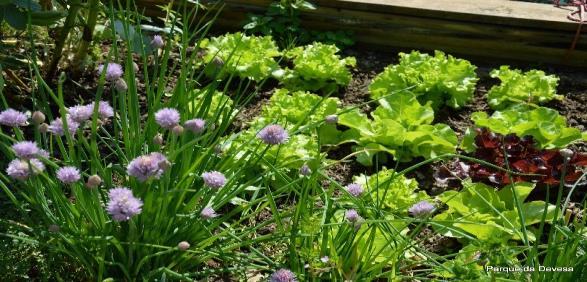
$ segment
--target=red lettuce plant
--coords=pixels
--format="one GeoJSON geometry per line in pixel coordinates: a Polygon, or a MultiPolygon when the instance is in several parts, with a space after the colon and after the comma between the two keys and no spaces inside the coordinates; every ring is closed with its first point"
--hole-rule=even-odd
{"type": "Polygon", "coordinates": [[[583,174],[582,167],[587,166],[587,154],[575,152],[569,149],[558,150],[550,149],[539,149],[534,139],[530,136],[519,137],[513,134],[503,135],[491,132],[485,128],[478,128],[475,140],[476,151],[474,153],[474,157],[503,168],[508,168],[515,173],[508,175],[507,171],[494,168],[478,163],[470,163],[469,175],[475,181],[496,184],[502,187],[512,182],[537,182],[552,185],[558,185],[563,177],[563,172],[565,169],[564,178],[565,184],[572,183],[578,180],[583,174]]]}

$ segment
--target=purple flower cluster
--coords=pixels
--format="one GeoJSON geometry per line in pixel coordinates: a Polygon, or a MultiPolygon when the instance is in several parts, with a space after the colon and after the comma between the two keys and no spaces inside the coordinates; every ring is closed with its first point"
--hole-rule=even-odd
{"type": "Polygon", "coordinates": [[[435,208],[432,204],[425,200],[424,200],[415,204],[411,207],[410,207],[408,211],[412,216],[422,218],[420,217],[425,217],[433,212],[435,208]]]}
{"type": "MultiPolygon", "coordinates": [[[[78,123],[82,123],[90,119],[94,112],[95,102],[85,105],[78,105],[68,108],[68,117],[74,121],[78,123]]],[[[100,101],[98,105],[98,116],[102,119],[106,119],[110,118],[114,116],[114,110],[107,101],[100,101]]]]}
{"type": "Polygon", "coordinates": [[[12,145],[12,148],[15,153],[16,156],[21,159],[30,159],[38,157],[41,155],[43,155],[42,150],[40,150],[35,142],[27,141],[22,141],[12,145]]]}
{"type": "Polygon", "coordinates": [[[350,209],[345,211],[345,218],[350,222],[354,223],[360,220],[361,218],[361,217],[356,210],[352,209],[350,209]]]}
{"type": "MultiPolygon", "coordinates": [[[[51,122],[48,128],[48,131],[53,134],[59,136],[64,136],[65,134],[65,127],[62,118],[57,118],[51,122]]],[[[67,128],[70,135],[74,136],[77,130],[80,126],[80,124],[74,120],[68,115],[67,117],[66,115],[67,128]]]]}
{"type": "Polygon", "coordinates": [[[71,184],[76,182],[80,180],[81,178],[80,172],[76,167],[70,166],[66,166],[58,169],[56,173],[57,178],[63,183],[66,184],[71,184]]]}
{"type": "Polygon", "coordinates": [[[201,212],[200,214],[203,219],[211,219],[217,217],[218,215],[212,207],[205,207],[201,212]]]}
{"type": "Polygon", "coordinates": [[[152,47],[159,49],[164,47],[164,42],[163,38],[159,35],[154,35],[153,38],[150,43],[152,47]]]}
{"type": "Polygon", "coordinates": [[[353,183],[346,186],[346,191],[351,195],[355,197],[359,197],[364,191],[364,190],[361,184],[355,183],[353,183]]]}
{"type": "Polygon", "coordinates": [[[141,200],[133,196],[132,192],[130,189],[123,187],[119,187],[110,190],[108,194],[109,198],[107,205],[107,211],[112,217],[116,221],[125,221],[129,220],[133,216],[141,213],[141,208],[143,204],[141,200]]]}
{"type": "Polygon", "coordinates": [[[269,145],[274,145],[283,144],[287,142],[289,136],[286,130],[281,126],[276,124],[272,124],[267,126],[258,132],[257,137],[265,143],[269,145]]]}
{"type": "Polygon", "coordinates": [[[194,119],[192,119],[185,122],[184,125],[185,128],[197,134],[201,133],[205,130],[206,122],[205,120],[198,118],[194,119]]]}
{"type": "Polygon", "coordinates": [[[13,127],[17,127],[24,126],[28,125],[28,121],[27,123],[28,118],[26,114],[22,112],[17,111],[13,109],[10,108],[0,112],[0,124],[3,125],[13,127]]]}
{"type": "Polygon", "coordinates": [[[9,163],[8,167],[6,170],[7,175],[15,179],[20,180],[27,180],[30,176],[39,174],[46,169],[43,163],[37,159],[31,159],[27,160],[15,159],[9,163]]]}
{"type": "Polygon", "coordinates": [[[160,153],[155,152],[149,154],[140,156],[134,159],[128,164],[127,169],[127,173],[131,176],[135,176],[141,183],[151,178],[155,178],[158,179],[163,173],[169,165],[169,161],[167,159],[164,155],[160,153]]]}
{"type": "Polygon", "coordinates": [[[155,121],[162,127],[167,129],[171,129],[177,125],[178,125],[180,120],[180,116],[179,112],[175,109],[171,108],[163,108],[155,113],[155,121]]]}
{"type": "Polygon", "coordinates": [[[269,281],[272,282],[295,282],[297,281],[296,276],[293,272],[287,269],[282,268],[274,272],[270,277],[269,281]]]}
{"type": "Polygon", "coordinates": [[[207,172],[203,172],[202,176],[205,185],[211,188],[216,189],[222,188],[226,183],[226,177],[221,173],[217,171],[211,171],[207,172]]]}
{"type": "MultiPolygon", "coordinates": [[[[123,73],[123,69],[121,65],[120,64],[109,62],[106,68],[106,72],[105,76],[106,80],[113,82],[117,80],[122,77],[123,73]]],[[[98,67],[98,75],[102,75],[103,72],[105,67],[104,63],[98,67]]]]}
{"type": "Polygon", "coordinates": [[[69,117],[73,120],[79,123],[85,122],[91,118],[93,114],[93,108],[88,105],[75,105],[77,106],[69,107],[67,110],[69,117]]]}

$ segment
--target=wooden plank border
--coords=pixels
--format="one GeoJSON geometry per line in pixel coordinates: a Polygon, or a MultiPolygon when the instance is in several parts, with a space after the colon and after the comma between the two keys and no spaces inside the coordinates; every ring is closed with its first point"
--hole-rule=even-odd
{"type": "MultiPolygon", "coordinates": [[[[587,28],[582,28],[581,35],[573,52],[568,51],[580,26],[566,18],[570,8],[557,8],[551,5],[507,0],[485,0],[481,1],[457,0],[314,0],[319,9],[302,13],[302,22],[307,27],[320,30],[348,30],[354,32],[358,44],[377,49],[390,50],[405,50],[416,49],[429,51],[437,49],[460,56],[503,63],[511,61],[538,64],[560,65],[587,68],[587,28]]],[[[263,13],[272,0],[223,0],[224,7],[216,24],[225,29],[240,28],[248,13],[263,13]]],[[[158,10],[152,8],[164,0],[136,0],[139,7],[145,7],[148,15],[159,15],[158,10]]]]}

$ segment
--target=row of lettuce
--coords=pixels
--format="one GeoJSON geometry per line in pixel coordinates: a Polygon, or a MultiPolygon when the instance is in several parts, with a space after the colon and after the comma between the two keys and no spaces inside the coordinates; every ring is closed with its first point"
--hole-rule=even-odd
{"type": "MultiPolygon", "coordinates": [[[[286,124],[289,131],[299,133],[279,152],[285,157],[277,157],[278,161],[288,163],[291,159],[313,161],[317,156],[308,155],[320,140],[320,146],[353,143],[358,161],[364,165],[371,165],[376,154],[383,152],[381,158],[392,156],[398,161],[410,161],[417,157],[430,158],[448,153],[455,153],[460,143],[456,133],[447,124],[434,122],[438,119],[434,113],[445,107],[458,109],[472,102],[478,79],[475,66],[466,60],[455,58],[438,51],[431,55],[415,51],[408,54],[401,53],[398,64],[391,65],[373,79],[369,87],[371,98],[378,103],[376,109],[368,114],[361,111],[358,106],[341,108],[339,99],[330,96],[337,87],[346,87],[352,79],[349,67],[355,66],[355,59],[351,57],[341,58],[336,46],[317,43],[280,52],[270,37],[256,37],[234,33],[206,40],[200,45],[205,51],[204,62],[208,62],[207,69],[211,72],[221,72],[257,81],[276,78],[282,87],[276,91],[258,119],[253,120],[249,134],[272,122],[286,124]],[[336,115],[339,127],[324,121],[330,115],[336,115]],[[217,61],[223,64],[208,63],[217,61]]],[[[563,148],[574,142],[586,139],[587,135],[576,128],[569,127],[565,118],[556,111],[539,105],[554,100],[560,100],[564,97],[556,93],[558,78],[538,70],[524,72],[504,66],[491,72],[491,76],[502,81],[487,92],[487,102],[494,111],[492,115],[482,112],[474,112],[471,118],[477,127],[485,127],[496,133],[505,135],[513,133],[521,137],[529,135],[535,138],[542,149],[563,148]]],[[[476,134],[474,130],[468,130],[460,147],[466,151],[474,150],[472,140],[476,134]]],[[[300,163],[292,162],[291,167],[299,167],[300,163]]]]}

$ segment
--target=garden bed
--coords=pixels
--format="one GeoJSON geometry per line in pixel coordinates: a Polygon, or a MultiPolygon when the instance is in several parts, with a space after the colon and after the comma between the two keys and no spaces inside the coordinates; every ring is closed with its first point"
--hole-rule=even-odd
{"type": "MultiPolygon", "coordinates": [[[[0,212],[0,228],[6,255],[0,262],[10,279],[60,280],[62,270],[67,270],[66,280],[128,280],[233,281],[246,280],[284,282],[300,281],[475,280],[578,280],[586,275],[585,213],[587,152],[587,72],[563,60],[562,43],[577,27],[557,18],[548,6],[525,3],[445,1],[315,1],[319,8],[301,14],[303,27],[329,30],[347,27],[355,32],[359,45],[349,47],[309,41],[292,46],[284,34],[272,33],[273,37],[218,29],[206,35],[179,24],[182,34],[165,34],[158,28],[141,29],[126,11],[110,11],[104,39],[95,46],[102,54],[78,77],[65,70],[58,80],[47,80],[26,68],[10,70],[7,83],[1,85],[0,151],[11,158],[0,160],[0,198],[7,207],[0,212]],[[489,272],[485,266],[525,266],[534,264],[572,268],[558,273],[489,272]],[[28,252],[35,252],[30,261],[8,265],[28,252]],[[522,12],[503,7],[523,7],[522,12]]],[[[245,12],[263,12],[268,1],[228,1],[218,22],[226,29],[239,25],[245,12]]],[[[566,58],[582,59],[583,43],[566,58]]]]}
{"type": "MultiPolygon", "coordinates": [[[[470,59],[481,60],[487,62],[509,62],[516,61],[543,65],[550,64],[583,67],[587,62],[587,41],[582,38],[587,31],[575,22],[567,19],[567,14],[575,8],[535,3],[501,0],[476,1],[462,0],[441,0],[435,1],[415,0],[411,1],[393,0],[320,0],[315,2],[318,8],[312,11],[306,11],[301,14],[303,25],[312,29],[352,31],[358,43],[370,48],[389,51],[418,49],[432,51],[436,49],[441,50],[470,59]],[[576,39],[576,47],[571,47],[576,39]]],[[[248,13],[262,13],[272,1],[266,0],[226,0],[216,26],[230,29],[241,28],[248,13]]],[[[147,15],[162,15],[155,5],[163,3],[158,0],[138,0],[137,5],[146,8],[147,15]]]]}

